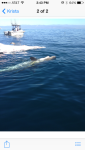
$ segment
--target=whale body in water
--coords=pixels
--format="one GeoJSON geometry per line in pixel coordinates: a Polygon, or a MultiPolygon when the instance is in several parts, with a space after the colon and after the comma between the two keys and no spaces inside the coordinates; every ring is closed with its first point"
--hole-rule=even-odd
{"type": "Polygon", "coordinates": [[[51,60],[54,59],[56,59],[56,56],[50,56],[52,57],[48,56],[43,58],[37,59],[34,57],[30,57],[31,61],[32,62],[29,61],[23,62],[14,66],[7,67],[3,69],[0,69],[0,72],[11,71],[20,69],[33,66],[38,63],[51,60]]]}

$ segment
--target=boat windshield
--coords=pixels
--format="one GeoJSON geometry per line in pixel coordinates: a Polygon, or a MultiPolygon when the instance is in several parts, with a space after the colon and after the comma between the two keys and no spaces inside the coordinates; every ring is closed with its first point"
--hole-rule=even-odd
{"type": "Polygon", "coordinates": [[[12,25],[12,29],[13,31],[17,31],[21,30],[21,26],[19,25],[12,25]]]}

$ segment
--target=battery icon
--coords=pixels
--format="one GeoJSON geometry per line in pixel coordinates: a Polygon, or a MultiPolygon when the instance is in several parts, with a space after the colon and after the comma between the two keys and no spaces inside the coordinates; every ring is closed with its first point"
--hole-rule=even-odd
{"type": "Polygon", "coordinates": [[[77,4],[83,4],[85,2],[81,1],[77,1],[77,4]]]}

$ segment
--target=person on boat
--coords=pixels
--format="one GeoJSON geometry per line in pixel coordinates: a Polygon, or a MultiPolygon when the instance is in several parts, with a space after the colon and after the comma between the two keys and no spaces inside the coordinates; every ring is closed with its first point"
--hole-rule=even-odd
{"type": "Polygon", "coordinates": [[[15,28],[15,31],[17,31],[17,28],[15,28]]]}

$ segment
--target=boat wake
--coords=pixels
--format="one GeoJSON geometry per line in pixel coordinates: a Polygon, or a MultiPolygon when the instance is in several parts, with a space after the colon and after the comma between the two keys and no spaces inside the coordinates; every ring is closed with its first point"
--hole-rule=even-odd
{"type": "Polygon", "coordinates": [[[28,46],[24,45],[20,46],[9,45],[1,44],[0,42],[0,52],[4,53],[5,54],[10,54],[16,52],[29,50],[34,49],[39,49],[44,48],[46,47],[34,46],[28,46]]]}

